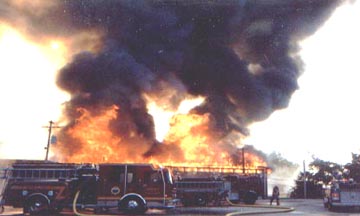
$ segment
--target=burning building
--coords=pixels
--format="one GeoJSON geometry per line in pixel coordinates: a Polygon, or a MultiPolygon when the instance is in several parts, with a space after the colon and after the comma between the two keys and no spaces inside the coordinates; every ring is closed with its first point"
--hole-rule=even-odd
{"type": "MultiPolygon", "coordinates": [[[[51,3],[37,3],[35,13],[32,7],[20,9],[24,17],[22,21],[30,27],[26,30],[36,35],[40,33],[72,41],[69,46],[74,54],[58,74],[57,85],[72,96],[65,104],[62,122],[66,125],[58,133],[58,144],[53,150],[56,158],[62,161],[77,162],[146,162],[192,164],[235,165],[239,163],[239,149],[244,145],[240,140],[249,133],[247,127],[251,123],[266,119],[274,110],[286,108],[293,92],[297,89],[297,78],[301,75],[302,63],[298,55],[298,42],[316,31],[331,14],[334,8],[344,1],[340,0],[318,0],[270,1],[266,0],[192,1],[168,1],[164,0],[136,1],[98,1],[86,0],[74,1],[58,0],[51,3]],[[189,101],[194,101],[185,111],[180,109],[189,101]],[[86,35],[85,39],[77,39],[86,35]]],[[[254,165],[266,165],[261,156],[248,152],[246,158],[253,158],[254,165]]],[[[3,5],[19,11],[18,3],[4,0],[3,5]]],[[[2,14],[3,18],[14,14],[9,12],[2,14]]]]}

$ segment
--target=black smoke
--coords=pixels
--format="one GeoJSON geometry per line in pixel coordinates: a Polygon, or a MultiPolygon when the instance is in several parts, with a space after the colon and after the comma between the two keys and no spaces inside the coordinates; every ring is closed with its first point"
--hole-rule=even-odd
{"type": "MultiPolygon", "coordinates": [[[[71,94],[71,99],[67,104],[65,112],[68,117],[73,120],[80,115],[76,109],[80,107],[85,108],[95,114],[103,107],[118,105],[118,118],[111,123],[114,133],[126,139],[140,139],[150,145],[155,142],[154,121],[148,113],[142,93],[156,94],[164,82],[178,89],[180,95],[186,93],[207,98],[204,103],[192,111],[196,113],[211,113],[216,130],[225,135],[234,130],[247,135],[246,127],[249,123],[266,119],[274,110],[286,108],[293,93],[298,88],[297,79],[301,74],[302,63],[297,54],[299,50],[298,42],[316,31],[343,0],[227,0],[223,1],[213,0],[190,1],[164,0],[121,0],[73,0],[56,1],[56,7],[51,7],[37,15],[24,8],[21,14],[27,18],[30,30],[35,34],[39,33],[69,37],[77,32],[96,30],[102,32],[100,51],[95,53],[84,50],[73,57],[72,61],[59,71],[57,85],[71,94]]],[[[3,18],[8,18],[14,12],[10,1],[2,1],[1,5],[6,12],[3,18]]],[[[175,105],[183,98],[177,97],[170,101],[175,105]]]]}

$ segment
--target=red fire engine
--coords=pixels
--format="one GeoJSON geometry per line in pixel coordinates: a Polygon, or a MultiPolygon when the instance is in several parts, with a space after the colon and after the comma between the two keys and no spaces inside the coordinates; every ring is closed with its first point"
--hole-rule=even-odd
{"type": "Polygon", "coordinates": [[[5,183],[3,193],[1,197],[0,204],[24,208],[24,213],[35,214],[46,212],[60,211],[65,207],[72,207],[76,196],[76,206],[84,208],[92,208],[97,212],[107,210],[114,208],[131,213],[143,213],[149,208],[172,208],[171,201],[173,185],[172,178],[168,170],[160,167],[156,168],[152,165],[148,164],[79,164],[61,163],[38,161],[18,161],[9,168],[2,170],[2,179],[5,183]]]}
{"type": "Polygon", "coordinates": [[[60,211],[64,208],[71,207],[76,211],[76,207],[92,209],[96,212],[106,211],[113,208],[130,213],[143,213],[149,208],[174,208],[174,202],[179,201],[186,206],[192,205],[203,206],[210,204],[219,205],[226,199],[232,202],[238,202],[242,201],[248,204],[254,204],[259,195],[266,199],[267,193],[267,168],[263,167],[256,169],[244,169],[205,167],[178,167],[170,166],[166,168],[158,167],[148,164],[84,164],[62,163],[43,161],[16,161],[11,167],[1,170],[0,176],[3,182],[3,191],[0,190],[0,205],[6,205],[24,208],[24,213],[35,214],[60,211]],[[178,176],[173,184],[172,175],[178,176]]]}
{"type": "Polygon", "coordinates": [[[176,197],[184,206],[204,206],[209,204],[216,205],[221,205],[221,201],[225,199],[234,203],[244,202],[246,204],[254,204],[260,195],[263,199],[267,197],[267,172],[269,168],[265,167],[259,167],[255,169],[245,169],[244,167],[238,168],[231,167],[226,168],[222,167],[173,167],[169,166],[168,168],[171,169],[173,174],[177,176],[175,183],[176,197]]]}

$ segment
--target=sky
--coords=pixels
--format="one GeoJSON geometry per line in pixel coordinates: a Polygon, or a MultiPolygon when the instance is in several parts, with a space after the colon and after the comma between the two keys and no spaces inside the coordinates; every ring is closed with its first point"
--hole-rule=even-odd
{"type": "MultiPolygon", "coordinates": [[[[345,5],[337,9],[325,25],[312,36],[301,42],[301,56],[305,64],[304,73],[299,79],[299,89],[293,95],[288,108],[275,112],[266,120],[250,126],[250,136],[243,142],[253,145],[258,149],[267,153],[278,152],[286,159],[299,163],[304,160],[310,161],[312,156],[339,163],[346,163],[351,161],[351,152],[360,153],[358,125],[360,119],[358,97],[360,90],[359,64],[357,52],[360,48],[360,31],[357,27],[357,22],[360,18],[360,3],[356,2],[352,5],[345,5]]],[[[43,41],[42,45],[33,43],[15,30],[0,23],[0,57],[1,61],[0,78],[0,158],[10,158],[41,159],[45,157],[45,148],[47,141],[47,129],[43,127],[48,125],[48,121],[60,119],[62,103],[69,99],[68,95],[58,89],[55,84],[56,71],[65,64],[66,50],[59,41],[43,41]]]]}
{"type": "Polygon", "coordinates": [[[0,25],[0,57],[1,61],[0,78],[0,98],[1,102],[0,109],[0,158],[9,158],[40,159],[45,158],[45,151],[44,147],[46,147],[48,130],[42,126],[48,126],[50,120],[54,120],[59,118],[61,114],[61,104],[68,99],[66,94],[60,91],[55,84],[56,71],[65,64],[64,54],[62,48],[54,41],[45,42],[44,45],[35,44],[28,40],[15,30],[4,25],[0,25]]]}
{"type": "Polygon", "coordinates": [[[250,126],[251,135],[244,142],[253,145],[265,152],[276,151],[289,160],[300,163],[304,160],[309,162],[314,157],[343,164],[351,162],[351,152],[360,154],[360,138],[359,134],[360,112],[359,96],[360,92],[360,67],[359,63],[360,37],[360,30],[357,26],[360,19],[360,2],[356,1],[353,5],[346,5],[339,7],[321,29],[301,43],[301,56],[305,64],[305,71],[299,79],[299,89],[293,94],[288,108],[275,112],[265,121],[254,124],[250,126]]]}

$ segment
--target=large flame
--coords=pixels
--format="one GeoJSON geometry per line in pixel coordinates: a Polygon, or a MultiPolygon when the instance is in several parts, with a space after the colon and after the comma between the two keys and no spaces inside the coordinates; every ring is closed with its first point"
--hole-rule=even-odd
{"type": "Polygon", "coordinates": [[[171,128],[165,139],[164,143],[175,143],[182,151],[184,155],[184,161],[179,162],[175,160],[171,161],[166,161],[167,165],[176,166],[199,167],[210,167],[214,168],[218,167],[227,168],[240,168],[238,167],[249,169],[255,168],[259,166],[266,166],[265,161],[260,156],[246,151],[242,156],[242,150],[232,146],[232,148],[226,147],[220,144],[218,135],[211,130],[211,120],[209,114],[200,115],[198,114],[181,114],[173,117],[170,122],[171,128]],[[240,158],[240,160],[236,160],[235,158],[240,158]],[[244,155],[245,161],[242,160],[244,155]]]}
{"type": "Polygon", "coordinates": [[[171,128],[165,139],[165,143],[175,143],[179,146],[182,151],[184,155],[184,159],[189,163],[196,164],[211,164],[215,162],[218,155],[216,153],[216,147],[210,144],[211,142],[211,138],[212,137],[208,136],[209,132],[209,114],[202,115],[192,114],[181,114],[173,117],[170,122],[171,128]]]}
{"type": "MultiPolygon", "coordinates": [[[[95,163],[104,162],[123,162],[154,163],[169,166],[194,167],[228,168],[240,170],[255,168],[259,166],[267,166],[262,158],[250,152],[245,152],[245,162],[242,161],[242,150],[230,144],[225,147],[221,144],[219,136],[212,129],[211,117],[210,114],[199,114],[189,113],[189,109],[182,108],[177,111],[171,113],[167,111],[166,116],[171,114],[171,118],[166,122],[168,130],[162,142],[159,146],[170,149],[173,148],[180,154],[167,152],[162,154],[155,154],[149,158],[142,155],[149,149],[135,147],[120,137],[114,134],[110,128],[111,121],[121,117],[117,116],[118,110],[122,108],[114,105],[103,109],[100,113],[94,114],[83,108],[77,109],[80,114],[75,124],[68,130],[66,135],[71,137],[80,144],[74,148],[77,148],[75,154],[64,156],[63,160],[69,162],[91,162],[95,163]],[[238,158],[237,162],[234,158],[238,158]]],[[[192,101],[195,99],[189,99],[189,101],[185,100],[179,107],[184,107],[184,104],[199,104],[192,101]]],[[[157,114],[161,117],[160,111],[165,109],[157,106],[157,114]]],[[[64,149],[57,149],[54,151],[64,152],[64,149]]],[[[156,107],[155,102],[151,106],[156,107]]]]}
{"type": "Polygon", "coordinates": [[[109,122],[116,117],[116,111],[119,107],[113,106],[108,109],[104,110],[100,116],[92,116],[90,112],[80,107],[78,111],[82,114],[77,121],[76,126],[68,130],[69,135],[76,139],[80,140],[82,146],[86,146],[86,148],[82,148],[73,158],[68,158],[67,160],[78,162],[96,162],[112,160],[116,160],[121,156],[116,149],[117,144],[121,141],[121,138],[113,136],[111,132],[107,129],[109,122]]]}
{"type": "Polygon", "coordinates": [[[109,127],[112,120],[116,118],[119,107],[114,105],[109,107],[104,108],[100,113],[94,114],[83,108],[79,108],[78,111],[80,115],[76,121],[74,126],[70,128],[66,131],[66,135],[77,141],[78,145],[73,147],[76,149],[71,149],[76,153],[69,155],[64,155],[63,152],[69,151],[61,148],[57,148],[54,150],[63,156],[59,157],[64,161],[69,162],[90,162],[94,163],[105,162],[143,162],[141,154],[138,153],[147,149],[141,149],[141,146],[135,146],[130,143],[124,143],[124,140],[120,137],[113,134],[109,127]]]}

